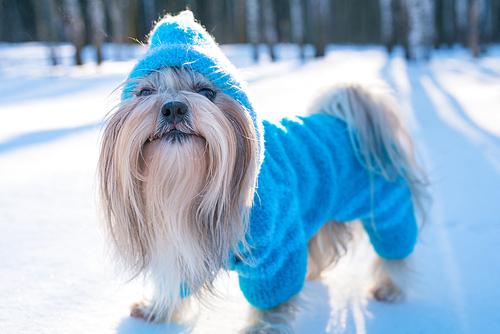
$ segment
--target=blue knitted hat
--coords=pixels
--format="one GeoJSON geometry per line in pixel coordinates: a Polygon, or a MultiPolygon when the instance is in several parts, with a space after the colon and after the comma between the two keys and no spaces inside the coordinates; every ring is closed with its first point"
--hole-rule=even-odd
{"type": "Polygon", "coordinates": [[[239,75],[238,71],[222,52],[212,36],[199,24],[195,20],[191,11],[187,10],[175,16],[168,15],[155,24],[149,38],[149,49],[134,67],[128,78],[131,83],[125,87],[122,98],[129,98],[134,87],[133,79],[143,77],[156,70],[168,67],[180,67],[193,70],[203,75],[224,93],[230,96],[242,105],[250,116],[253,122],[257,136],[259,147],[259,162],[262,162],[263,152],[263,129],[261,121],[259,120],[245,91],[246,85],[239,75]]]}

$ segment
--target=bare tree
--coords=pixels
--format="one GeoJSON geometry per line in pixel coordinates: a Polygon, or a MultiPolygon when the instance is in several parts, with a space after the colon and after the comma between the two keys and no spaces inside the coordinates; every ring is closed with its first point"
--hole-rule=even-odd
{"type": "Polygon", "coordinates": [[[309,25],[311,40],[314,45],[316,49],[315,57],[321,57],[325,55],[325,49],[327,44],[327,40],[329,33],[329,26],[332,19],[331,15],[330,0],[309,0],[308,7],[308,17],[309,25]]]}
{"type": "Polygon", "coordinates": [[[431,0],[407,0],[408,24],[409,28],[408,35],[408,50],[410,59],[414,60],[418,60],[429,57],[429,50],[432,46],[435,33],[434,28],[434,8],[431,0]]]}
{"type": "Polygon", "coordinates": [[[472,53],[473,53],[474,57],[478,57],[479,53],[479,29],[480,9],[479,7],[480,5],[478,0],[473,0],[470,7],[469,12],[468,42],[468,46],[472,53]]]}
{"type": "Polygon", "coordinates": [[[258,45],[260,41],[259,20],[259,4],[258,0],[246,0],[246,11],[247,33],[247,38],[249,42],[253,45],[253,57],[256,62],[258,62],[259,55],[258,50],[258,45]]]}
{"type": "Polygon", "coordinates": [[[98,64],[101,64],[102,60],[101,47],[104,40],[106,27],[105,26],[105,16],[104,5],[103,0],[88,0],[88,8],[87,6],[88,13],[91,23],[91,37],[92,43],[96,49],[97,61],[98,64]]]}
{"type": "Polygon", "coordinates": [[[152,28],[152,24],[157,18],[156,10],[155,5],[155,0],[142,0],[143,9],[144,11],[145,19],[148,29],[152,28]]]}
{"type": "Polygon", "coordinates": [[[491,42],[499,42],[500,40],[500,1],[498,0],[491,0],[490,3],[490,11],[491,33],[491,42]]]}
{"type": "Polygon", "coordinates": [[[381,39],[382,43],[386,46],[389,52],[390,52],[392,48],[393,38],[394,32],[393,21],[392,4],[392,0],[379,0],[380,9],[381,31],[381,39]]]}
{"type": "Polygon", "coordinates": [[[81,52],[84,45],[85,39],[85,25],[79,1],[77,0],[63,0],[62,4],[63,4],[64,11],[66,16],[64,22],[66,35],[68,40],[74,45],[76,50],[75,55],[76,65],[82,65],[81,52]]]}
{"type": "Polygon", "coordinates": [[[492,5],[491,0],[479,0],[479,14],[480,36],[480,43],[491,43],[492,39],[493,32],[492,11],[492,5]]]}
{"type": "Polygon", "coordinates": [[[453,12],[454,14],[453,5],[453,0],[442,0],[442,33],[444,42],[449,45],[453,44],[454,38],[454,25],[453,12]]]}
{"type": "Polygon", "coordinates": [[[278,40],[278,36],[276,28],[277,28],[276,19],[276,14],[271,0],[262,0],[262,14],[264,21],[264,35],[266,42],[269,46],[271,58],[273,61],[277,59],[274,51],[274,47],[278,40]]]}
{"type": "Polygon", "coordinates": [[[432,47],[444,42],[450,45],[457,42],[470,46],[477,55],[487,43],[500,42],[500,0],[212,0],[9,0],[0,0],[0,39],[4,41],[19,42],[34,40],[44,41],[51,48],[52,62],[57,64],[56,43],[67,40],[76,46],[76,63],[82,63],[80,53],[84,43],[90,42],[96,46],[98,63],[103,59],[99,52],[105,39],[115,44],[115,59],[124,59],[124,49],[122,45],[144,36],[152,26],[152,22],[162,13],[179,11],[189,6],[220,43],[236,43],[247,42],[253,45],[253,58],[258,61],[258,43],[266,43],[270,46],[271,58],[275,59],[276,43],[290,41],[299,45],[301,58],[304,58],[304,43],[314,44],[318,56],[324,55],[327,43],[384,43],[390,50],[393,45],[400,44],[407,50],[407,57],[414,59],[426,58],[432,47]]]}
{"type": "Polygon", "coordinates": [[[234,12],[233,16],[232,25],[234,28],[234,42],[240,42],[246,39],[245,33],[246,35],[245,26],[245,0],[237,0],[233,2],[234,8],[234,12]]]}
{"type": "Polygon", "coordinates": [[[289,1],[291,28],[292,42],[297,43],[299,47],[300,51],[300,57],[303,61],[305,57],[303,45],[304,43],[304,21],[302,13],[302,4],[301,0],[289,0],[289,1]]]}
{"type": "Polygon", "coordinates": [[[32,0],[36,21],[37,40],[46,42],[50,50],[50,56],[52,65],[57,65],[58,63],[56,48],[55,43],[59,42],[59,37],[58,32],[61,21],[56,9],[54,0],[32,0]]]}
{"type": "Polygon", "coordinates": [[[112,37],[112,41],[117,44],[115,58],[118,60],[123,60],[123,45],[126,41],[127,33],[127,26],[128,10],[129,2],[126,0],[107,0],[107,6],[111,23],[112,37]]]}
{"type": "Polygon", "coordinates": [[[469,11],[468,0],[455,0],[455,19],[456,39],[465,46],[467,41],[466,41],[468,22],[468,13],[469,11]]]}
{"type": "Polygon", "coordinates": [[[423,23],[421,20],[420,9],[421,11],[419,0],[407,0],[406,3],[407,4],[408,22],[409,29],[408,34],[408,43],[409,59],[416,60],[420,58],[420,53],[421,47],[423,43],[424,37],[424,30],[423,23]]]}
{"type": "Polygon", "coordinates": [[[435,26],[436,25],[435,18],[435,7],[434,0],[421,0],[422,7],[421,14],[421,20],[423,21],[424,29],[424,38],[423,42],[424,50],[424,57],[429,59],[429,53],[434,44],[434,41],[436,37],[436,33],[435,26]]]}

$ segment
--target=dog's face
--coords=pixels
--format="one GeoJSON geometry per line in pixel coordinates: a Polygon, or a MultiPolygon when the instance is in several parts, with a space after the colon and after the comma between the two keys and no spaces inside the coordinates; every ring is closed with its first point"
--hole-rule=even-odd
{"type": "Polygon", "coordinates": [[[109,118],[104,131],[98,170],[102,218],[121,263],[134,274],[161,272],[170,277],[161,278],[167,284],[179,287],[183,280],[195,289],[212,280],[212,276],[226,263],[229,251],[238,252],[238,244],[244,240],[248,211],[253,197],[256,175],[256,136],[252,121],[242,106],[229,96],[221,92],[207,78],[196,72],[178,68],[165,68],[133,81],[132,95],[120,103],[117,109],[109,118]]]}

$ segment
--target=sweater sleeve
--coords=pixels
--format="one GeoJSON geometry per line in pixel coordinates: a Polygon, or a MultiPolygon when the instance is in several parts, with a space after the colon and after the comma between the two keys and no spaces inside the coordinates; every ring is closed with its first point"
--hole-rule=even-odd
{"type": "Polygon", "coordinates": [[[365,181],[356,184],[355,191],[339,194],[343,199],[344,206],[338,207],[337,220],[348,221],[355,219],[361,219],[364,227],[377,254],[383,258],[392,259],[400,259],[410,255],[416,243],[418,230],[411,199],[411,193],[407,186],[391,182],[377,175],[373,175],[373,196],[371,190],[370,177],[368,173],[361,173],[365,181]]]}
{"type": "MultiPolygon", "coordinates": [[[[295,245],[296,247],[285,246],[287,249],[283,252],[283,247],[274,248],[267,261],[246,270],[246,274],[239,273],[239,285],[247,301],[254,306],[261,309],[267,309],[278,305],[288,300],[301,291],[305,280],[307,265],[307,245],[304,243],[295,245]]],[[[285,238],[284,245],[288,245],[285,238]]]]}
{"type": "Polygon", "coordinates": [[[284,302],[301,291],[305,279],[307,264],[307,242],[301,220],[300,207],[296,191],[297,185],[296,176],[279,138],[272,138],[273,132],[267,130],[267,138],[275,139],[267,144],[265,163],[259,174],[259,181],[251,214],[250,233],[247,239],[251,252],[243,256],[244,260],[238,261],[232,267],[238,272],[240,288],[247,300],[254,306],[261,309],[271,308],[284,302]]]}

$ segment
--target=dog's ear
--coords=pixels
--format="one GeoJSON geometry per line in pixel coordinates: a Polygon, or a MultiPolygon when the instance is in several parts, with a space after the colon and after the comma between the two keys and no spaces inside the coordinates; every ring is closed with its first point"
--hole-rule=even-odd
{"type": "Polygon", "coordinates": [[[231,187],[234,195],[240,194],[244,187],[249,186],[248,182],[254,183],[255,179],[256,166],[257,162],[256,160],[257,140],[256,133],[251,119],[242,106],[233,99],[223,95],[219,103],[219,107],[229,120],[233,128],[236,138],[236,157],[233,175],[231,182],[231,187]]]}
{"type": "MultiPolygon", "coordinates": [[[[142,199],[139,189],[133,185],[141,183],[140,177],[141,149],[149,134],[137,135],[135,131],[130,131],[131,123],[142,125],[151,123],[151,120],[146,120],[141,117],[137,117],[137,106],[128,99],[119,105],[116,111],[109,118],[102,134],[100,154],[97,171],[97,178],[99,194],[99,209],[100,217],[111,243],[116,246],[116,257],[132,271],[134,276],[144,269],[148,262],[147,258],[148,240],[141,237],[141,228],[145,224],[142,199]]],[[[147,105],[142,108],[147,111],[151,106],[147,105]]]]}
{"type": "Polygon", "coordinates": [[[258,166],[257,156],[258,144],[256,132],[251,118],[244,108],[235,100],[223,94],[219,94],[217,104],[229,121],[234,131],[236,139],[236,156],[232,178],[230,182],[231,192],[231,203],[230,207],[234,210],[241,210],[241,219],[245,222],[248,220],[249,210],[252,204],[256,181],[258,166]]]}

